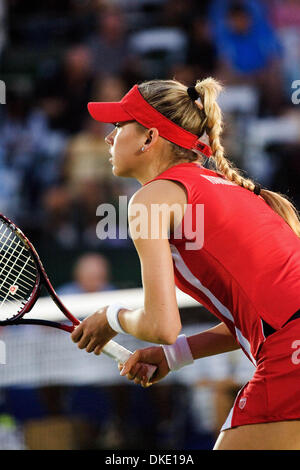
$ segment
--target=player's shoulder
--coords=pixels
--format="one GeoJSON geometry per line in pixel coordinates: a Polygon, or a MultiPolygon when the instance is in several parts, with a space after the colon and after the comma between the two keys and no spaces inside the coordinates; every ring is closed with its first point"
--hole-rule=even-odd
{"type": "Polygon", "coordinates": [[[132,196],[130,200],[130,204],[160,204],[167,203],[165,204],[182,203],[186,203],[186,193],[184,187],[180,184],[178,182],[166,179],[156,179],[143,186],[132,196]]]}

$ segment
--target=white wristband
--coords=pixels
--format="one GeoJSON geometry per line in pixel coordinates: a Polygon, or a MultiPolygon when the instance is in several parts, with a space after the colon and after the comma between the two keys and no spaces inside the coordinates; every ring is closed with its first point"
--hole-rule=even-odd
{"type": "Polygon", "coordinates": [[[128,333],[124,331],[120,324],[118,317],[118,314],[121,309],[127,309],[127,307],[122,306],[118,304],[111,304],[107,309],[106,314],[107,320],[110,326],[115,332],[124,334],[128,334],[128,333]]]}
{"type": "Polygon", "coordinates": [[[185,366],[193,363],[194,361],[187,339],[184,334],[179,336],[174,344],[170,345],[162,345],[165,355],[170,371],[175,371],[185,366]]]}

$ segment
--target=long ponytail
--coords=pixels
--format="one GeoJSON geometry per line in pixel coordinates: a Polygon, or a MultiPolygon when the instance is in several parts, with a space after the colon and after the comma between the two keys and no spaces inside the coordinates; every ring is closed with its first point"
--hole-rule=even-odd
{"type": "MultiPolygon", "coordinates": [[[[223,128],[222,123],[223,123],[221,110],[216,100],[218,95],[222,88],[218,81],[212,78],[208,78],[197,82],[195,87],[198,92],[207,118],[206,128],[213,154],[212,159],[214,160],[217,170],[225,176],[229,180],[253,192],[256,185],[251,179],[243,177],[238,169],[234,167],[232,163],[225,157],[224,150],[220,140],[223,128]]],[[[300,239],[300,220],[299,213],[291,201],[284,195],[265,189],[261,189],[260,194],[269,206],[282,217],[300,239]]]]}
{"type": "MultiPolygon", "coordinates": [[[[151,105],[168,118],[187,130],[202,137],[206,131],[213,154],[209,160],[213,160],[217,171],[223,175],[229,180],[253,192],[257,184],[249,178],[244,177],[239,169],[234,166],[232,162],[225,157],[221,139],[223,128],[222,112],[217,102],[217,98],[222,88],[218,81],[210,77],[203,80],[198,80],[195,87],[201,101],[192,101],[187,92],[187,87],[176,80],[158,80],[146,81],[139,85],[139,89],[143,96],[151,105]]],[[[260,194],[269,206],[282,217],[300,239],[300,222],[299,213],[291,201],[285,195],[261,188],[260,194]]],[[[182,161],[195,161],[199,157],[193,152],[171,143],[175,163],[182,161]]]]}

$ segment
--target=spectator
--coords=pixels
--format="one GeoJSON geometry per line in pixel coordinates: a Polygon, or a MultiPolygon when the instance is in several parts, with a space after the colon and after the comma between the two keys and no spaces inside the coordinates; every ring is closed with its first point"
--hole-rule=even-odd
{"type": "Polygon", "coordinates": [[[199,14],[203,10],[207,3],[207,0],[199,2],[194,0],[176,0],[176,3],[172,0],[167,0],[163,6],[163,25],[167,27],[177,27],[183,29],[187,32],[189,32],[191,23],[195,15],[199,14]]]}
{"type": "Polygon", "coordinates": [[[270,24],[262,4],[254,0],[247,0],[240,2],[225,0],[213,0],[210,10],[210,18],[213,35],[219,58],[219,65],[217,73],[219,78],[227,84],[250,84],[257,87],[261,93],[261,113],[266,114],[270,113],[277,114],[281,110],[284,102],[281,63],[281,47],[278,39],[270,24]]]}
{"type": "Polygon", "coordinates": [[[155,76],[164,76],[169,68],[174,64],[184,64],[186,61],[187,35],[181,28],[175,27],[155,27],[139,31],[131,35],[129,45],[130,43],[130,48],[141,63],[143,68],[143,79],[145,79],[152,74],[155,76]]]}
{"type": "Polygon", "coordinates": [[[187,64],[194,67],[197,78],[213,75],[217,66],[216,47],[212,40],[209,24],[205,17],[199,16],[194,18],[193,17],[190,27],[190,32],[188,37],[187,58],[187,64]]]}
{"type": "Polygon", "coordinates": [[[221,61],[226,63],[232,70],[239,75],[247,75],[259,72],[267,67],[274,59],[278,58],[280,49],[278,40],[264,13],[262,6],[255,0],[245,0],[245,2],[234,2],[227,0],[213,0],[210,12],[211,23],[213,30],[215,42],[219,55],[221,61]]]}
{"type": "Polygon", "coordinates": [[[33,98],[30,92],[16,90],[8,92],[3,122],[1,124],[1,139],[0,166],[2,174],[2,184],[0,190],[0,196],[2,211],[13,218],[21,216],[26,210],[28,215],[32,209],[38,209],[38,200],[42,193],[44,188],[56,183],[60,175],[61,156],[65,145],[65,141],[61,133],[52,131],[49,128],[47,119],[42,110],[33,106],[33,98]]]}
{"type": "Polygon", "coordinates": [[[70,139],[67,145],[64,166],[64,173],[65,181],[71,192],[74,196],[78,194],[82,182],[87,180],[92,181],[101,181],[105,178],[112,178],[112,168],[109,159],[110,156],[107,145],[104,140],[106,133],[106,126],[87,118],[84,130],[70,139]]]}
{"type": "Polygon", "coordinates": [[[42,207],[43,217],[40,229],[42,234],[46,236],[49,242],[51,238],[65,249],[71,248],[75,246],[79,243],[78,238],[77,228],[74,223],[73,216],[72,200],[69,190],[63,185],[55,185],[47,190],[44,195],[42,201],[42,207]]]}
{"type": "Polygon", "coordinates": [[[81,130],[83,121],[86,117],[86,105],[90,98],[93,84],[92,63],[91,55],[88,48],[82,45],[74,45],[65,52],[61,66],[51,76],[40,81],[39,86],[39,94],[41,98],[41,104],[49,118],[52,128],[58,128],[62,130],[67,134],[73,134],[81,130]]]}
{"type": "Polygon", "coordinates": [[[77,240],[78,246],[84,246],[90,249],[99,247],[102,244],[106,245],[115,241],[108,239],[102,240],[97,237],[96,229],[99,219],[96,212],[99,205],[103,203],[113,203],[113,187],[107,179],[102,179],[101,181],[97,181],[93,178],[91,179],[81,180],[76,197],[73,201],[72,207],[73,215],[73,223],[76,227],[77,233],[77,240]]]}
{"type": "Polygon", "coordinates": [[[106,258],[98,253],[89,253],[81,256],[77,261],[73,270],[73,281],[72,281],[62,286],[57,290],[59,295],[73,294],[99,292],[114,289],[114,287],[110,281],[110,267],[106,258]]]}
{"type": "Polygon", "coordinates": [[[199,77],[200,76],[196,75],[195,70],[191,65],[181,64],[175,64],[170,70],[170,76],[174,77],[175,79],[184,83],[188,86],[189,86],[195,82],[199,77]]]}
{"type": "MultiPolygon", "coordinates": [[[[79,194],[86,182],[96,183],[107,186],[108,181],[112,179],[112,167],[109,161],[110,155],[108,151],[108,147],[104,139],[111,129],[111,125],[97,122],[88,115],[87,107],[85,106],[86,117],[84,121],[82,130],[78,133],[70,137],[67,144],[64,158],[63,173],[64,180],[72,195],[76,198],[79,194]]],[[[93,86],[93,92],[88,100],[95,101],[117,101],[121,99],[125,92],[125,87],[124,83],[119,77],[113,76],[108,76],[100,78],[95,78],[93,86]]],[[[113,178],[111,185],[116,184],[116,179],[113,178]]],[[[106,197],[110,198],[109,189],[106,197]]],[[[102,201],[98,200],[98,204],[102,201]]]]}
{"type": "Polygon", "coordinates": [[[117,75],[121,73],[129,54],[127,43],[126,28],[126,23],[125,18],[121,11],[115,8],[108,8],[98,14],[96,32],[88,39],[87,44],[91,52],[94,70],[94,73],[99,75],[117,75]]]}
{"type": "Polygon", "coordinates": [[[117,101],[121,100],[127,90],[126,85],[121,78],[117,75],[106,75],[97,79],[96,79],[94,83],[93,96],[90,100],[101,101],[109,101],[107,102],[117,101]]]}

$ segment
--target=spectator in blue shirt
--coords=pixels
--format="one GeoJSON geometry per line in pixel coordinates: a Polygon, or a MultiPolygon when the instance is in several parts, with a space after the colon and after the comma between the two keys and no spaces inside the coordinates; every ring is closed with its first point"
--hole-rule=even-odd
{"type": "Polygon", "coordinates": [[[268,66],[271,61],[278,58],[280,54],[280,44],[267,18],[266,13],[262,5],[255,0],[246,0],[238,2],[233,2],[226,0],[214,0],[210,9],[210,19],[217,49],[220,60],[228,63],[237,74],[250,74],[258,72],[268,66]]]}
{"type": "Polygon", "coordinates": [[[268,19],[267,13],[262,3],[255,0],[234,1],[228,0],[213,0],[209,12],[211,31],[217,52],[218,60],[217,75],[227,86],[240,84],[254,86],[258,91],[260,98],[260,115],[279,114],[285,104],[283,77],[281,45],[268,19]]]}

